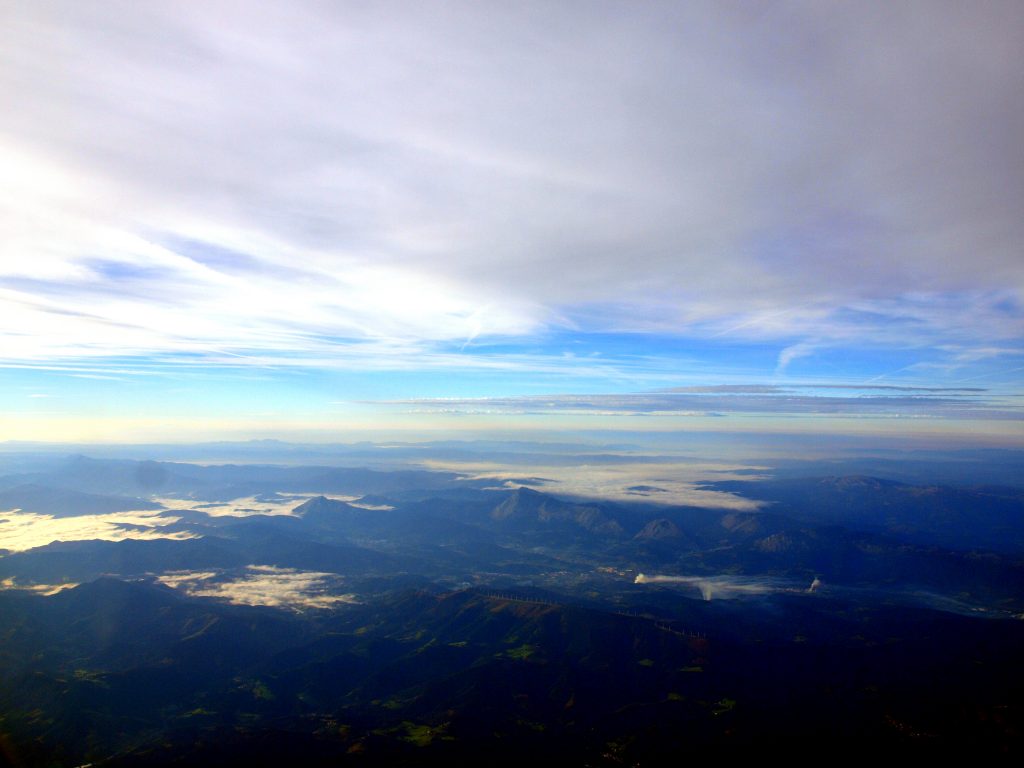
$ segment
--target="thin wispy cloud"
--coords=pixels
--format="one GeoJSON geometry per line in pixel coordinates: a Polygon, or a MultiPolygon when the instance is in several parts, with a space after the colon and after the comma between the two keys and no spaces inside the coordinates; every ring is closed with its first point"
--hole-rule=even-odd
{"type": "Polygon", "coordinates": [[[794,383],[785,386],[777,385],[727,385],[683,386],[667,388],[661,392],[696,394],[736,394],[740,395],[759,394],[777,394],[812,389],[838,389],[856,391],[883,391],[944,393],[982,393],[988,390],[983,387],[944,387],[850,383],[846,384],[828,383],[794,383]]]}
{"type": "Polygon", "coordinates": [[[795,359],[812,355],[816,347],[812,344],[802,342],[785,348],[779,354],[775,373],[780,374],[784,372],[795,359]]]}

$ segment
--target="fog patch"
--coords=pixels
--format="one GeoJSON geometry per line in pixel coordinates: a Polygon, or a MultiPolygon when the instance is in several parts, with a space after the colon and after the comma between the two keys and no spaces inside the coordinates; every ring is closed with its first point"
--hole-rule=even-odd
{"type": "Polygon", "coordinates": [[[885,588],[826,584],[817,576],[809,584],[791,579],[726,575],[704,576],[687,576],[638,573],[634,580],[635,584],[673,585],[698,591],[704,601],[776,594],[809,595],[826,592],[830,597],[873,605],[900,605],[968,616],[999,619],[1024,617],[1002,606],[985,604],[927,590],[911,588],[885,588]]]}
{"type": "Polygon", "coordinates": [[[532,463],[528,455],[515,464],[479,461],[429,461],[422,463],[425,468],[463,473],[471,480],[497,480],[503,489],[524,485],[549,493],[579,497],[626,502],[635,502],[641,499],[646,503],[739,511],[758,511],[764,503],[727,492],[700,487],[702,483],[732,479],[752,479],[749,474],[734,474],[746,469],[737,465],[707,462],[701,463],[665,460],[647,461],[643,457],[623,455],[620,462],[604,460],[590,464],[584,454],[577,463],[555,464],[532,463]]]}
{"type": "Polygon", "coordinates": [[[250,496],[240,497],[224,502],[205,502],[197,504],[195,500],[189,499],[154,497],[153,501],[161,503],[170,510],[191,510],[200,511],[212,517],[245,517],[257,515],[272,515],[293,516],[293,509],[316,494],[290,494],[274,499],[269,499],[265,496],[250,496]]]}
{"type": "Polygon", "coordinates": [[[118,541],[129,539],[173,539],[178,540],[196,538],[197,534],[178,530],[172,531],[164,530],[169,526],[178,523],[181,518],[166,514],[166,510],[144,510],[57,518],[49,515],[17,511],[5,512],[0,524],[0,550],[21,551],[49,544],[55,541],[101,540],[118,541]]]}
{"type": "Polygon", "coordinates": [[[372,511],[390,511],[394,509],[394,506],[386,504],[377,504],[363,503],[357,500],[352,500],[350,501],[344,498],[340,498],[339,500],[346,501],[350,506],[372,511]]]}
{"type": "Polygon", "coordinates": [[[169,571],[158,576],[157,580],[164,584],[173,588],[178,588],[187,587],[200,581],[216,578],[220,574],[215,571],[169,571]]]}
{"type": "Polygon", "coordinates": [[[699,591],[703,600],[708,601],[715,599],[735,599],[742,596],[786,592],[791,593],[813,591],[806,587],[802,587],[795,581],[764,577],[760,578],[724,575],[714,576],[693,576],[647,575],[640,572],[634,579],[634,584],[672,584],[690,587],[699,591]]]}
{"type": "Polygon", "coordinates": [[[192,596],[220,599],[234,604],[283,608],[294,610],[328,608],[343,604],[353,604],[358,602],[354,594],[342,592],[345,579],[337,574],[261,565],[249,565],[239,574],[233,573],[228,575],[210,571],[170,571],[156,577],[158,581],[192,596]]]}
{"type": "MultiPolygon", "coordinates": [[[[294,509],[303,503],[322,494],[314,492],[278,494],[278,498],[269,498],[265,495],[240,497],[228,501],[198,503],[191,499],[154,497],[153,501],[163,504],[169,510],[179,510],[199,511],[211,517],[234,517],[241,518],[258,515],[275,516],[294,516],[294,509]]],[[[361,496],[330,494],[331,499],[345,502],[353,506],[365,509],[386,511],[394,508],[389,505],[360,503],[361,496]]]]}
{"type": "Polygon", "coordinates": [[[64,590],[76,587],[79,584],[71,582],[58,584],[38,584],[24,585],[16,583],[15,579],[10,577],[0,581],[0,590],[18,590],[31,592],[45,596],[49,596],[64,590]]]}

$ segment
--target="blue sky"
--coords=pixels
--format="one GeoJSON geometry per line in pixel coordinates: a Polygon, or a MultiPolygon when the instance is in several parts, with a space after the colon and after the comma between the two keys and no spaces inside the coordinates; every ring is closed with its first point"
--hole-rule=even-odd
{"type": "Polygon", "coordinates": [[[535,429],[787,429],[891,433],[906,428],[948,439],[1022,443],[1024,360],[1024,81],[1024,13],[1019,4],[621,3],[313,3],[56,3],[20,5],[5,12],[0,51],[0,440],[177,440],[289,436],[321,440],[393,429],[416,438],[447,429],[469,433],[535,429]]]}

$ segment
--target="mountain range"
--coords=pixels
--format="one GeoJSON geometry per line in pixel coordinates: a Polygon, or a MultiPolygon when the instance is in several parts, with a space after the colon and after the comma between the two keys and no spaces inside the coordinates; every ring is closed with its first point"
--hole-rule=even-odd
{"type": "Polygon", "coordinates": [[[1024,698],[1024,553],[1019,492],[1011,488],[917,485],[861,476],[754,479],[714,485],[761,504],[756,512],[652,503],[650,494],[631,502],[554,495],[539,485],[517,486],[445,473],[325,468],[218,467],[73,458],[47,471],[0,476],[0,533],[8,543],[0,564],[0,703],[3,765],[192,765],[196,764],[421,765],[483,761],[512,765],[541,756],[567,764],[619,766],[726,755],[752,757],[772,749],[805,756],[833,752],[906,756],[999,755],[1021,751],[1024,698]],[[75,536],[36,546],[19,546],[16,527],[39,516],[75,536]]]}

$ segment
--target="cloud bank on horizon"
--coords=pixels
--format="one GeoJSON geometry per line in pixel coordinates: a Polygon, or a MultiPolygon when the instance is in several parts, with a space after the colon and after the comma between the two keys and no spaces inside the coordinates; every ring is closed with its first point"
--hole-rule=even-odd
{"type": "MultiPolygon", "coordinates": [[[[590,391],[636,392],[637,387],[802,380],[964,387],[977,383],[1016,396],[1024,367],[1024,73],[1024,8],[1018,3],[643,3],[259,3],[80,3],[56,1],[8,7],[0,37],[0,365],[58,376],[150,379],[194,369],[307,370],[373,376],[461,371],[454,397],[494,394],[493,376],[504,377],[506,396],[536,394],[568,374],[590,391]]],[[[432,396],[410,379],[397,398],[432,396]]]]}

